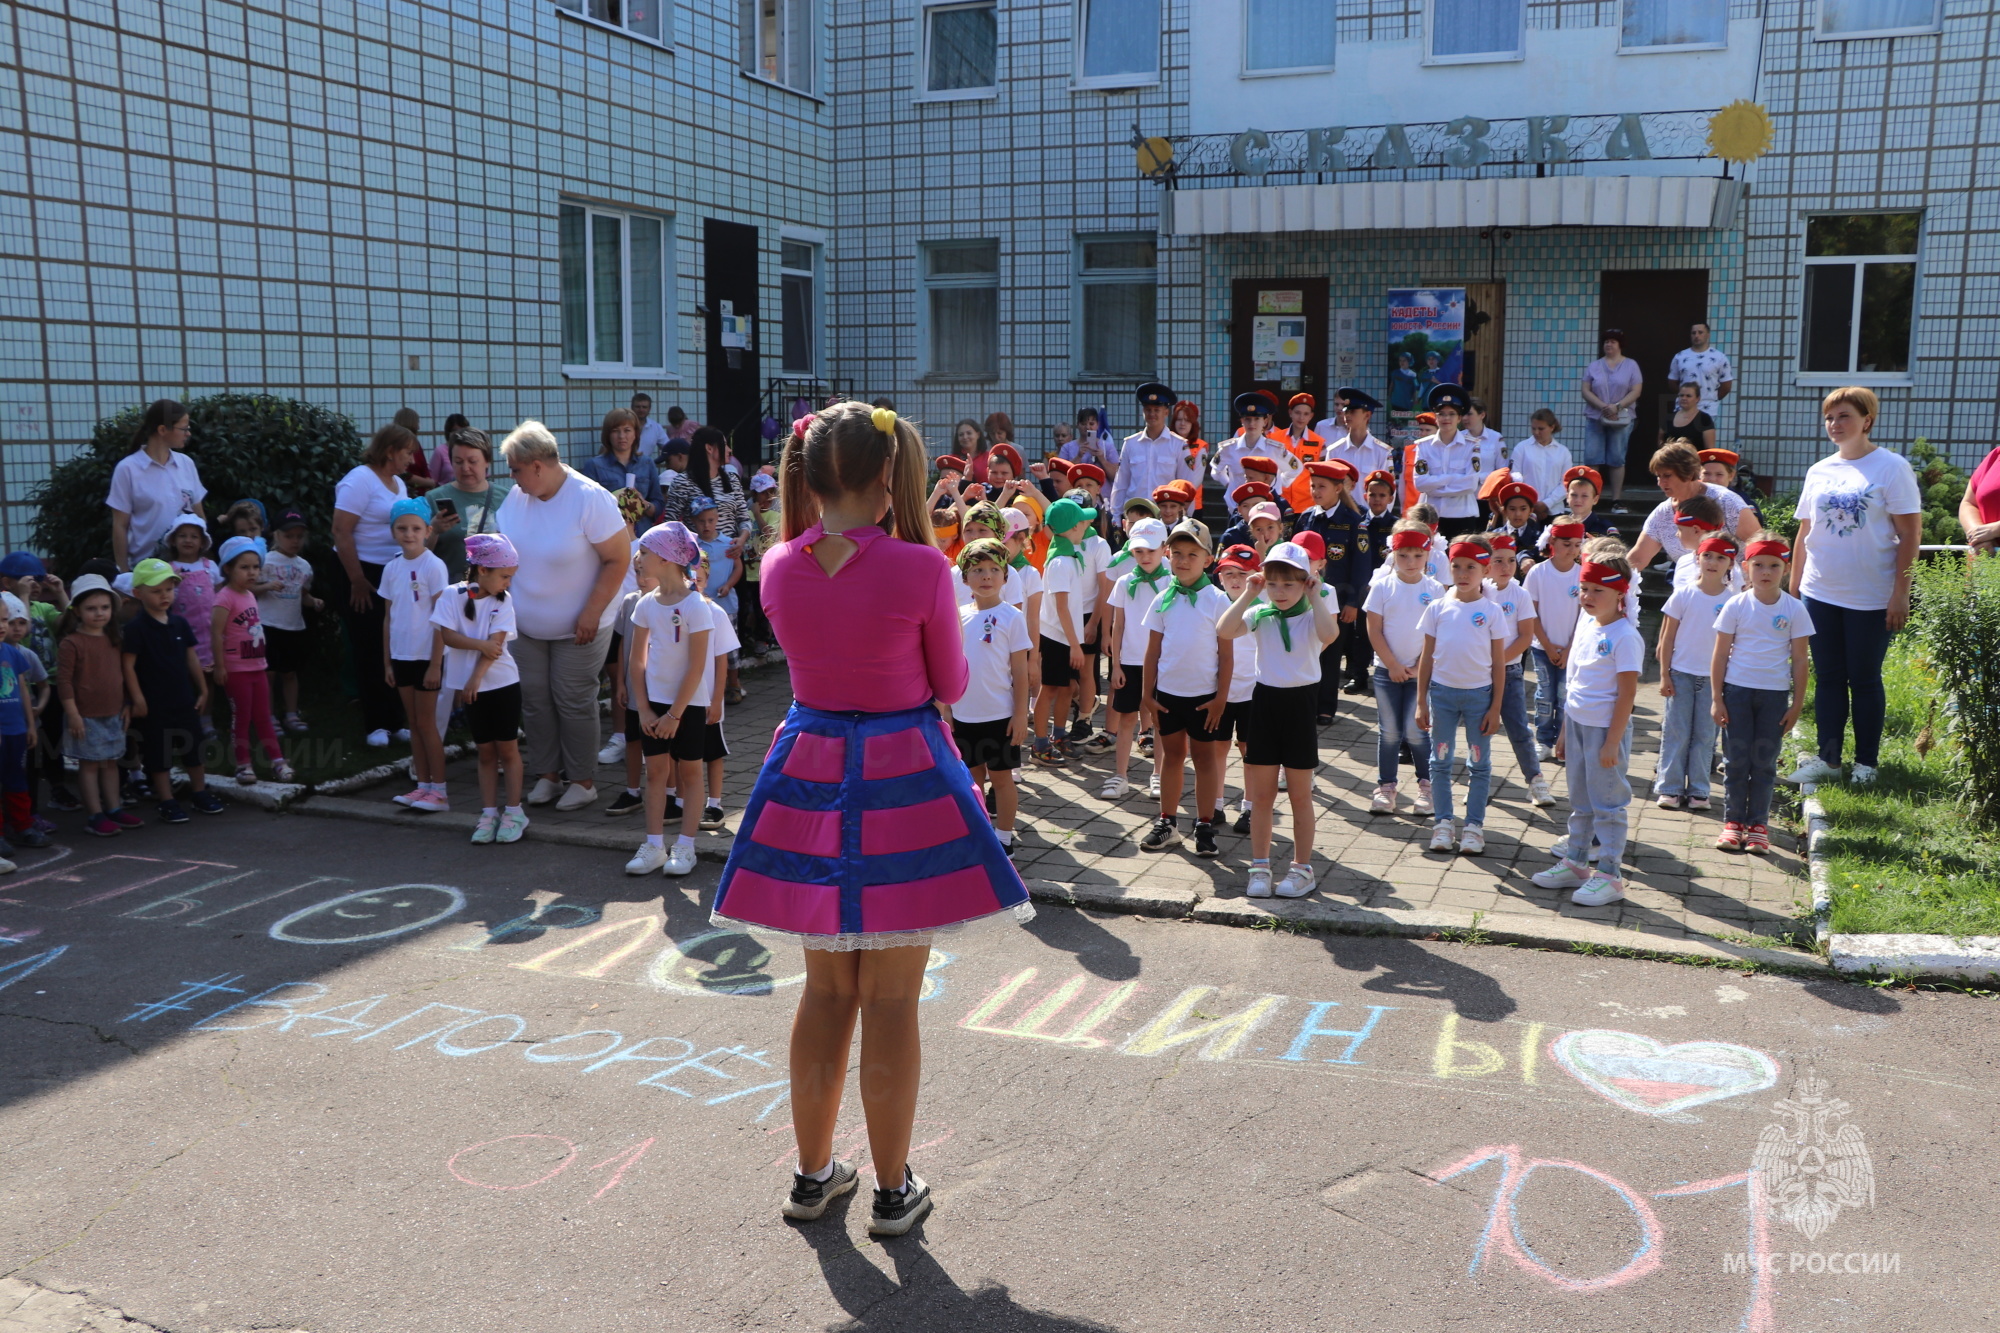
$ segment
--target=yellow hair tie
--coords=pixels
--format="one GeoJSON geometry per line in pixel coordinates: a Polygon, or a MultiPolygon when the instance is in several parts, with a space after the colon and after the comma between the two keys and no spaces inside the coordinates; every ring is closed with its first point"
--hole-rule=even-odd
{"type": "Polygon", "coordinates": [[[897,419],[897,414],[893,409],[878,407],[873,410],[871,416],[873,424],[877,430],[886,435],[894,436],[897,419]]]}

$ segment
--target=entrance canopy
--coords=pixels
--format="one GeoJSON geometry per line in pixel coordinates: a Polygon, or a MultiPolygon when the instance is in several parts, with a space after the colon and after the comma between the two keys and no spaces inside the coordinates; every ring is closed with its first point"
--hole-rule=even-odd
{"type": "Polygon", "coordinates": [[[1252,185],[1162,191],[1162,233],[1187,236],[1256,233],[1453,228],[1575,226],[1721,229],[1732,225],[1743,182],[1714,176],[1666,176],[1646,175],[1356,182],[1347,184],[1252,185]]]}

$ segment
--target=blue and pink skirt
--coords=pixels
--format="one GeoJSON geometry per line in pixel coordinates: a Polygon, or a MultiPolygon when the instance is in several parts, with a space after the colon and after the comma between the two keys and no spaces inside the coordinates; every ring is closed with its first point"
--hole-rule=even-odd
{"type": "Polygon", "coordinates": [[[715,925],[797,936],[809,948],[847,950],[925,944],[935,932],[998,916],[1026,922],[1034,914],[1024,885],[985,814],[978,794],[937,710],[929,706],[881,714],[827,712],[794,703],[777,732],[745,810],[711,910],[715,925]]]}

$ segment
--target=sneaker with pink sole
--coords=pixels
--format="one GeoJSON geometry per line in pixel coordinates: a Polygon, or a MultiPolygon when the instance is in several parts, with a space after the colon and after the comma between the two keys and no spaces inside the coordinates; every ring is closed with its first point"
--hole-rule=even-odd
{"type": "Polygon", "coordinates": [[[430,813],[449,812],[450,806],[447,798],[433,791],[421,790],[414,794],[414,798],[409,803],[409,808],[417,812],[430,813]]]}

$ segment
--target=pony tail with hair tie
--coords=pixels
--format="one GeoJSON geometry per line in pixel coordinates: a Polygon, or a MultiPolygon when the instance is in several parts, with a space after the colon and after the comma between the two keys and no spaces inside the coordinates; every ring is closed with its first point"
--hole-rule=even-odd
{"type": "Polygon", "coordinates": [[[897,413],[892,409],[879,407],[872,410],[871,421],[877,430],[893,439],[896,433],[897,413]]]}
{"type": "Polygon", "coordinates": [[[817,414],[808,412],[794,421],[792,429],[792,437],[802,442],[815,420],[817,414]]]}

